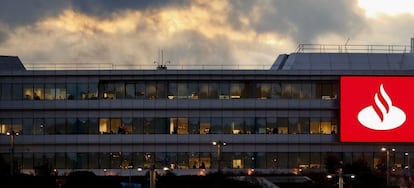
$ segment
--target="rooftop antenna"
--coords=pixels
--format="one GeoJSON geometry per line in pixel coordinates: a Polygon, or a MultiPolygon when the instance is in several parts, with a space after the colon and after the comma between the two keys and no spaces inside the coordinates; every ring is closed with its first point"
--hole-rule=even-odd
{"type": "Polygon", "coordinates": [[[345,43],[344,47],[345,49],[345,53],[347,53],[347,46],[350,40],[350,39],[349,37],[345,43]]]}
{"type": "Polygon", "coordinates": [[[158,61],[154,61],[154,64],[157,64],[157,69],[160,70],[166,70],[167,68],[166,64],[168,63],[169,65],[170,61],[169,60],[164,62],[163,57],[163,50],[159,50],[158,55],[158,61]],[[161,57],[161,61],[160,59],[161,57]]]}

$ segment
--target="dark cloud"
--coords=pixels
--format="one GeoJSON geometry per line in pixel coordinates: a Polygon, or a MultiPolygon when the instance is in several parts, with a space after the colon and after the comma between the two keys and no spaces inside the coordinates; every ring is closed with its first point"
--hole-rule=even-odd
{"type": "Polygon", "coordinates": [[[57,15],[61,13],[63,9],[70,8],[78,12],[91,16],[103,18],[107,18],[111,17],[113,13],[125,10],[132,10],[155,9],[167,6],[184,6],[189,5],[189,0],[166,0],[158,1],[136,0],[124,0],[120,1],[104,0],[52,0],[1,0],[2,6],[0,6],[0,22],[12,26],[30,24],[40,19],[57,15]]]}
{"type": "Polygon", "coordinates": [[[178,7],[187,6],[190,4],[190,0],[163,0],[159,1],[143,0],[124,0],[120,1],[104,0],[72,0],[71,3],[74,10],[90,16],[94,16],[102,18],[107,18],[111,17],[113,13],[128,10],[139,10],[158,9],[164,7],[178,7]]]}
{"type": "Polygon", "coordinates": [[[6,24],[10,26],[22,25],[31,24],[42,18],[52,16],[58,15],[62,10],[70,5],[70,1],[56,0],[35,0],[31,1],[21,0],[2,0],[0,8],[0,23],[6,24]]]}
{"type": "Polygon", "coordinates": [[[314,0],[310,1],[306,0],[293,0],[289,1],[281,0],[275,0],[271,1],[254,1],[244,2],[236,1],[233,5],[232,13],[230,15],[230,22],[236,27],[241,23],[237,20],[243,15],[250,14],[257,14],[255,9],[259,7],[259,19],[251,24],[258,33],[275,32],[285,36],[289,36],[296,40],[303,43],[310,42],[318,36],[328,33],[335,33],[339,35],[344,35],[345,39],[349,35],[360,30],[365,21],[364,15],[358,12],[357,2],[354,0],[314,0]]]}

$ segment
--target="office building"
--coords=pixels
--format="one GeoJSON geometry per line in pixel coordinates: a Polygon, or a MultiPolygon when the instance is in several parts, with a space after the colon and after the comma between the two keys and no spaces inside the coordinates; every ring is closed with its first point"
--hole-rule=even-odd
{"type": "Polygon", "coordinates": [[[228,69],[207,66],[195,69],[176,68],[162,64],[151,69],[107,68],[88,68],[46,67],[23,64],[17,56],[0,56],[0,155],[7,164],[13,159],[12,171],[36,174],[36,169],[47,166],[60,175],[76,170],[90,170],[99,175],[137,175],[140,169],[167,168],[177,173],[198,173],[200,168],[211,170],[219,169],[233,171],[253,169],[263,173],[291,171],[306,169],[326,170],[326,159],[333,155],[345,165],[363,159],[374,171],[382,163],[385,156],[382,147],[389,149],[390,165],[397,170],[409,167],[414,150],[410,112],[411,78],[414,73],[414,52],[405,46],[354,45],[300,45],[296,52],[279,55],[271,67],[264,69],[228,69]]]}

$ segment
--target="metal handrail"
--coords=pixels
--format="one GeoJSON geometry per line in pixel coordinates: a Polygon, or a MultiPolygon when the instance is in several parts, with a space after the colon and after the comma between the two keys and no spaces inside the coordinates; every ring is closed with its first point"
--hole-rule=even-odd
{"type": "Polygon", "coordinates": [[[350,45],[348,44],[344,45],[330,44],[299,44],[297,48],[297,53],[307,53],[311,52],[324,53],[330,53],[328,52],[335,53],[408,53],[407,49],[410,49],[410,47],[406,45],[350,45]]]}

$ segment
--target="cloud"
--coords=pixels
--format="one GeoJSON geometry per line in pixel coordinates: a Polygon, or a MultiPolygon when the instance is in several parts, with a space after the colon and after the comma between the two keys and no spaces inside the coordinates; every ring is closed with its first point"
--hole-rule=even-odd
{"type": "Polygon", "coordinates": [[[227,1],[217,1],[211,4],[201,1],[193,2],[190,8],[184,7],[164,7],[162,11],[146,10],[130,10],[120,11],[108,18],[97,17],[70,9],[63,10],[60,14],[42,19],[30,25],[18,26],[9,30],[7,40],[3,42],[2,46],[23,56],[23,61],[29,63],[36,63],[49,62],[54,63],[76,61],[76,63],[95,63],[136,64],[146,66],[152,65],[153,61],[157,59],[159,48],[165,52],[165,59],[170,59],[173,64],[200,65],[243,64],[269,64],[275,59],[271,46],[268,42],[276,39],[274,34],[259,35],[252,29],[237,30],[228,25],[226,12],[230,5],[227,1]],[[246,54],[251,54],[259,59],[246,58],[246,54]],[[258,53],[259,50],[268,49],[258,53]]]}
{"type": "MultiPolygon", "coordinates": [[[[73,0],[69,1],[52,1],[56,4],[46,5],[46,1],[37,1],[25,4],[17,0],[27,12],[22,12],[14,19],[15,12],[0,13],[0,51],[6,55],[18,55],[24,63],[39,65],[43,63],[60,64],[64,63],[77,64],[92,64],[121,67],[125,65],[136,65],[145,68],[154,68],[154,61],[158,61],[159,51],[163,50],[164,60],[171,60],[171,66],[192,65],[208,66],[219,65],[247,65],[268,68],[280,53],[289,53],[294,51],[298,43],[331,42],[344,43],[348,37],[352,42],[385,39],[394,41],[390,34],[394,32],[409,34],[408,25],[394,17],[383,19],[366,18],[363,9],[358,7],[356,1],[341,0],[337,1],[323,0],[308,1],[304,0],[287,1],[277,0],[237,1],[213,0],[209,1],[199,0],[161,1],[126,1],[122,3],[102,0],[88,1],[73,0]],[[27,7],[36,7],[32,11],[27,7]]],[[[14,9],[20,8],[12,1],[8,1],[14,9]]]]}

